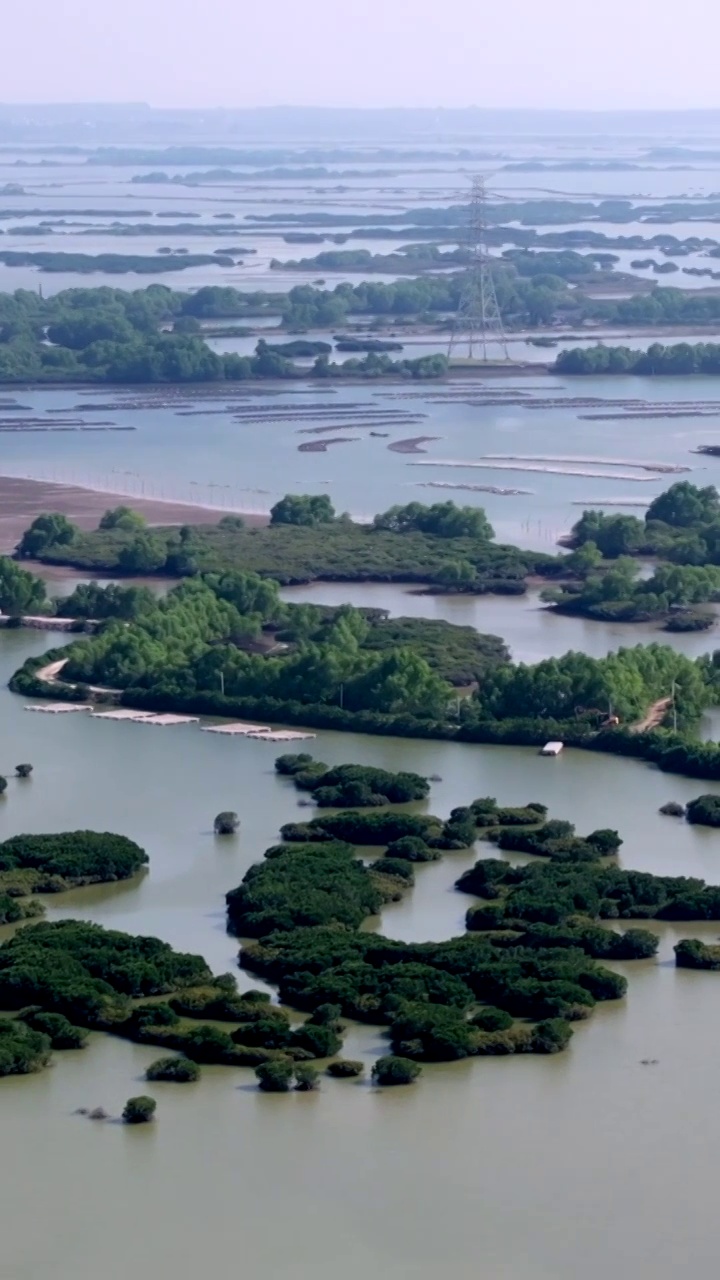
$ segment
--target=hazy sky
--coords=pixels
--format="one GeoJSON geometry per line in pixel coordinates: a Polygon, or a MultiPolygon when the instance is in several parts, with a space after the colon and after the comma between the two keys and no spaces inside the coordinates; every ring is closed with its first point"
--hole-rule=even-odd
{"type": "Polygon", "coordinates": [[[97,0],[3,0],[3,68],[0,97],[5,102],[144,100],[156,106],[244,106],[281,104],[366,106],[631,107],[720,107],[716,54],[720,17],[717,0],[606,0],[590,5],[575,0],[342,0],[97,0]]]}

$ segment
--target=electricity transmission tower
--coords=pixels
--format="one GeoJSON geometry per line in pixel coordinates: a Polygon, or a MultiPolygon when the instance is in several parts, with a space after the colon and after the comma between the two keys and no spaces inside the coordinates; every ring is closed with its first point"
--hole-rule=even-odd
{"type": "Polygon", "coordinates": [[[484,177],[474,177],[472,183],[467,238],[466,242],[470,253],[470,262],[453,323],[448,352],[449,357],[456,353],[458,347],[467,345],[469,358],[473,359],[477,350],[484,360],[488,360],[488,346],[499,346],[503,357],[509,359],[507,342],[495,288],[487,242],[487,192],[484,177]]]}

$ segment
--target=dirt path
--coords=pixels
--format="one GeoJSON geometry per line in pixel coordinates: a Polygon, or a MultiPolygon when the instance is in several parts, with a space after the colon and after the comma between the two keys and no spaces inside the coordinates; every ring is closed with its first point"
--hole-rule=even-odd
{"type": "Polygon", "coordinates": [[[660,699],[651,705],[643,719],[631,726],[631,732],[638,733],[644,732],[658,727],[662,722],[666,713],[672,705],[673,700],[671,696],[660,699]]]}
{"type": "MultiPolygon", "coordinates": [[[[46,665],[35,672],[35,678],[49,685],[56,685],[60,683],[60,673],[67,664],[68,659],[61,659],[46,665]]],[[[84,685],[93,694],[117,694],[121,691],[102,686],[84,685]]],[[[67,682],[63,687],[71,689],[77,689],[78,685],[67,682]]]]}

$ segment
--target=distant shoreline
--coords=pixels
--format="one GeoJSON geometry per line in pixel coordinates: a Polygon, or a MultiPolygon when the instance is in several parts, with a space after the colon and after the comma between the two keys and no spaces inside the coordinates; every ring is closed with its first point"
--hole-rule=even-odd
{"type": "Polygon", "coordinates": [[[410,378],[394,373],[372,378],[340,375],[313,379],[310,368],[300,369],[293,376],[282,378],[254,376],[237,380],[216,380],[192,382],[158,382],[152,383],[49,380],[0,381],[0,397],[8,392],[52,390],[106,392],[133,392],[137,394],[178,395],[188,398],[195,393],[216,395],[220,391],[229,396],[265,388],[275,394],[279,390],[291,389],[299,384],[310,384],[319,392],[346,386],[381,385],[431,387],[472,376],[525,376],[553,374],[553,362],[501,361],[484,363],[477,361],[449,368],[442,376],[427,378],[410,378]]]}

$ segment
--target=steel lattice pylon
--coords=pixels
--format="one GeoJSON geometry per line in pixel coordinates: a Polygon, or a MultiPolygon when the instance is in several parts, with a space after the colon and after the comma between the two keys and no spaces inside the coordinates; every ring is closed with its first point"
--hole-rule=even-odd
{"type": "Polygon", "coordinates": [[[476,350],[481,353],[483,361],[488,359],[488,344],[499,346],[505,359],[509,359],[507,342],[495,288],[486,239],[486,220],[487,195],[484,177],[473,178],[466,243],[470,251],[470,262],[454,320],[448,350],[449,358],[456,352],[458,347],[467,344],[469,358],[474,359],[476,350]]]}

